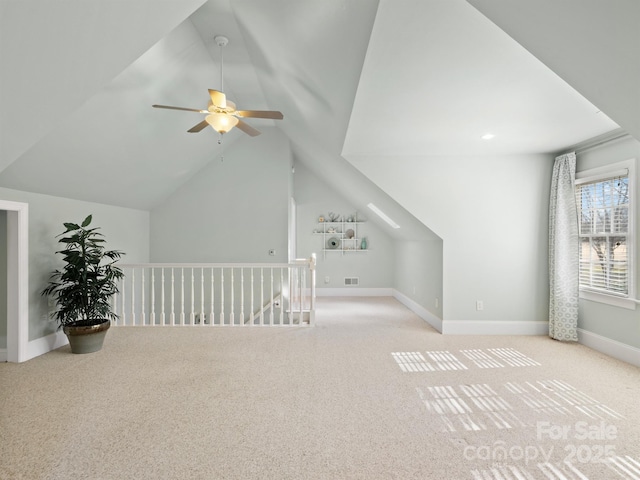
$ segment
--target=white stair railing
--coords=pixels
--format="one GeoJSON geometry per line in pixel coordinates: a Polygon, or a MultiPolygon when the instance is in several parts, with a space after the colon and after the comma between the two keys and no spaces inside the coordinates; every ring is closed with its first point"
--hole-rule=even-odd
{"type": "Polygon", "coordinates": [[[315,274],[316,258],[314,253],[309,259],[298,259],[292,263],[272,264],[172,264],[168,263],[118,264],[125,274],[119,286],[119,293],[114,296],[114,310],[120,317],[113,322],[114,326],[288,326],[313,325],[315,320],[315,274]]]}

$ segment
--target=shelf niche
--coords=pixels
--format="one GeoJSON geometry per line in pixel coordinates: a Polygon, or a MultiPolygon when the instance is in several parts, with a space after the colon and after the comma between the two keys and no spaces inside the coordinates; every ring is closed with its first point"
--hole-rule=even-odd
{"type": "Polygon", "coordinates": [[[336,221],[328,221],[326,217],[320,216],[317,223],[318,227],[312,234],[322,236],[322,250],[325,257],[327,252],[339,252],[343,255],[346,253],[358,253],[367,252],[368,248],[361,248],[363,240],[359,235],[358,229],[364,222],[357,219],[357,213],[349,218],[336,221]],[[332,239],[335,239],[335,247],[330,246],[332,239]],[[352,230],[352,235],[348,232],[352,230]]]}

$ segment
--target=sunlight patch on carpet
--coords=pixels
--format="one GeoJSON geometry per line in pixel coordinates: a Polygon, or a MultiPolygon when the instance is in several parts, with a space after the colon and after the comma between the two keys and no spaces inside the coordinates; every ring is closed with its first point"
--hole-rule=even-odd
{"type": "Polygon", "coordinates": [[[443,386],[429,386],[424,389],[416,388],[418,395],[430,414],[437,415],[443,424],[441,431],[454,432],[458,430],[471,431],[487,430],[488,428],[503,429],[528,426],[513,413],[513,408],[504,398],[499,395],[487,384],[473,384],[475,385],[443,386]]]}
{"type": "Polygon", "coordinates": [[[394,352],[391,354],[403,372],[417,372],[434,371],[435,369],[432,365],[427,362],[423,355],[419,352],[394,352]]]}
{"type": "Polygon", "coordinates": [[[558,380],[545,380],[534,382],[527,382],[520,384],[513,382],[508,382],[505,386],[508,391],[517,395],[527,406],[547,414],[573,415],[576,411],[592,419],[625,418],[620,414],[565,382],[558,380]]]}
{"type": "MultiPolygon", "coordinates": [[[[456,370],[468,370],[469,367],[449,351],[426,351],[427,360],[420,352],[392,352],[391,354],[403,372],[426,372],[456,370]]],[[[458,351],[478,368],[504,368],[508,366],[517,367],[540,366],[540,363],[512,348],[491,348],[486,350],[478,349],[467,349],[458,351]]]]}

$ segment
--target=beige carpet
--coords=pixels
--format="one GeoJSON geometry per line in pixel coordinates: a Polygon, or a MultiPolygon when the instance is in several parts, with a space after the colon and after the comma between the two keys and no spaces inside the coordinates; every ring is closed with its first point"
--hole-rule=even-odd
{"type": "Polygon", "coordinates": [[[316,328],[237,327],[111,328],[101,353],[73,356],[66,347],[22,364],[0,364],[0,479],[552,479],[640,479],[640,370],[578,345],[557,343],[545,337],[442,336],[392,298],[319,298],[316,328]]]}

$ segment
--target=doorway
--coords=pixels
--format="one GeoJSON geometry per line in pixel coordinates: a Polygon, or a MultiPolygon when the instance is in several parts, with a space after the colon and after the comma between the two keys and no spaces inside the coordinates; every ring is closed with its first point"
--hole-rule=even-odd
{"type": "Polygon", "coordinates": [[[2,349],[0,344],[0,361],[20,362],[27,360],[28,332],[28,204],[16,202],[0,200],[0,210],[6,218],[6,227],[2,243],[6,244],[6,249],[1,247],[0,255],[6,255],[6,289],[6,302],[2,308],[6,311],[6,348],[2,349]]]}

